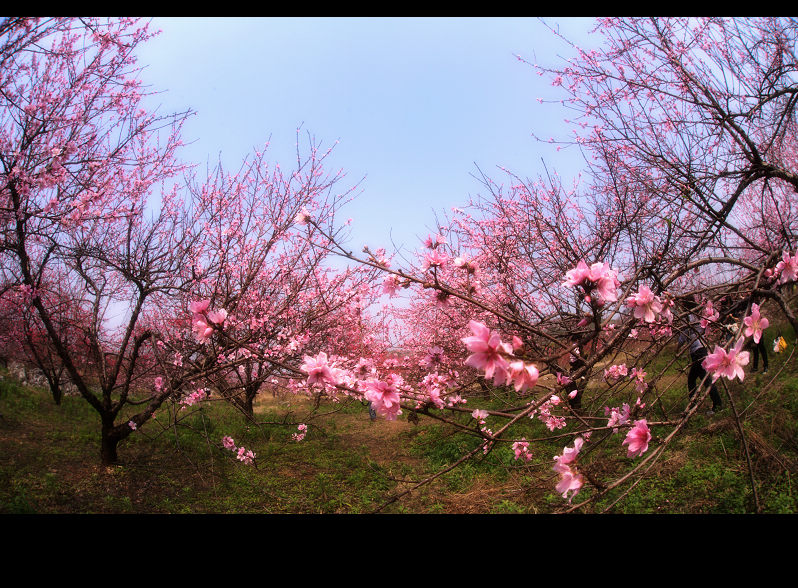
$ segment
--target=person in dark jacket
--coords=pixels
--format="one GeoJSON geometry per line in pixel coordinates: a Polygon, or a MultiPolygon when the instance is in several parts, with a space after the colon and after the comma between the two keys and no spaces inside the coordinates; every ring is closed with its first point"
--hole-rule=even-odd
{"type": "Polygon", "coordinates": [[[702,339],[704,329],[701,328],[698,317],[694,313],[697,305],[691,304],[687,327],[679,334],[679,341],[680,345],[688,344],[691,364],[688,374],[688,392],[691,403],[698,390],[698,386],[706,377],[710,387],[710,395],[713,405],[708,414],[712,415],[722,409],[722,401],[717,389],[711,378],[707,378],[707,373],[702,364],[708,353],[702,339]]]}

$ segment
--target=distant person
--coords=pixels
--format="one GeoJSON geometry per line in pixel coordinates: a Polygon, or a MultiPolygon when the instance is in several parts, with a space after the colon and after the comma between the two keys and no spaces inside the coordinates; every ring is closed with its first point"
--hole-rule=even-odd
{"type": "MultiPolygon", "coordinates": [[[[689,344],[690,359],[691,363],[688,375],[688,389],[689,399],[691,404],[698,389],[698,384],[707,377],[707,373],[702,363],[708,354],[701,338],[704,330],[700,326],[699,319],[694,313],[697,305],[691,301],[688,302],[690,310],[687,327],[680,334],[678,340],[680,345],[689,344]]],[[[708,379],[710,390],[710,397],[713,404],[712,409],[707,413],[710,417],[722,409],[722,401],[713,380],[708,379]]]]}

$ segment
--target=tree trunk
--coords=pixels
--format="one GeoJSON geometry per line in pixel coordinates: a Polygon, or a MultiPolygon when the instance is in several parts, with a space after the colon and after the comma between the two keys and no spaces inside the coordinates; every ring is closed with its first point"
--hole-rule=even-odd
{"type": "Polygon", "coordinates": [[[120,438],[114,431],[113,422],[109,425],[103,422],[101,436],[101,458],[102,464],[107,466],[118,463],[117,448],[120,438]]]}

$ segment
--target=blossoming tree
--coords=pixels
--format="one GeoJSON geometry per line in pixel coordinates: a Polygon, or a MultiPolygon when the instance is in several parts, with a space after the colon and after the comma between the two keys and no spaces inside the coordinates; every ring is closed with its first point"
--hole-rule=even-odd
{"type": "MultiPolygon", "coordinates": [[[[788,19],[600,19],[597,29],[605,41],[599,50],[573,48],[576,55],[562,66],[536,67],[564,96],[554,100],[575,113],[569,123],[574,137],[559,142],[584,152],[588,182],[568,189],[551,173],[533,182],[506,171],[506,186],[483,174],[485,193],[455,213],[441,236],[428,239],[416,265],[392,269],[365,257],[360,262],[383,269],[389,291],[406,284],[423,296],[431,292],[436,305],[456,309],[455,317],[470,309],[471,320],[462,320],[462,365],[477,370],[495,389],[512,388],[532,395],[512,410],[487,417],[505,421],[496,431],[487,428],[482,413],[471,425],[488,452],[502,441],[513,442],[516,459],[535,450],[527,439],[512,439],[513,424],[530,415],[544,421],[552,434],[576,440],[556,460],[557,490],[571,500],[586,483],[594,488],[590,501],[645,473],[694,414],[707,390],[675,418],[661,403],[669,386],[652,362],[681,333],[693,333],[692,323],[700,323],[702,344],[719,343],[703,363],[708,380],[743,380],[748,357],[742,349],[744,337],[760,336],[764,323],[759,304],[769,301],[796,328],[792,305],[797,262],[793,195],[798,187],[794,140],[798,24],[788,19]],[[621,429],[627,429],[629,471],[610,479],[600,479],[584,456],[621,429]],[[737,336],[721,344],[720,326],[736,320],[737,336]],[[605,398],[627,397],[620,406],[605,406],[605,398]]],[[[420,384],[389,373],[362,383],[377,400],[388,397],[382,412],[394,419],[400,411],[419,411],[420,384]]],[[[319,376],[328,385],[341,380],[319,376]]],[[[725,394],[736,417],[733,396],[725,394]]],[[[429,413],[434,404],[427,401],[422,410],[429,413]]]]}

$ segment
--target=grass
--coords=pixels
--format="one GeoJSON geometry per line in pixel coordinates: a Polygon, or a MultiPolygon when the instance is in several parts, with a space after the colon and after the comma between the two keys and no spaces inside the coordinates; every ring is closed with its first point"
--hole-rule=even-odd
{"type": "MultiPolygon", "coordinates": [[[[513,437],[535,439],[531,461],[515,461],[509,442],[501,443],[486,455],[479,451],[473,459],[394,502],[390,498],[456,461],[463,453],[478,447],[483,440],[424,417],[416,426],[405,419],[370,422],[366,408],[357,402],[321,406],[323,414],[310,421],[306,439],[298,443],[290,440],[297,427],[293,417],[310,408],[304,399],[261,398],[256,412],[260,425],[251,424],[224,402],[210,402],[191,412],[183,411],[178,427],[171,423],[167,408],[119,446],[120,464],[108,468],[99,464],[98,417],[81,398],[67,397],[56,407],[47,391],[21,386],[4,373],[0,386],[0,513],[162,513],[353,514],[370,513],[385,505],[385,513],[451,513],[528,514],[559,512],[569,505],[556,492],[552,458],[573,442],[573,436],[559,436],[573,428],[551,432],[538,419],[523,419],[513,437]],[[225,434],[258,455],[255,467],[243,464],[220,445],[225,434]]],[[[644,475],[602,496],[587,512],[637,513],[754,513],[749,465],[729,408],[712,419],[699,413],[644,475]]],[[[783,355],[772,356],[769,375],[748,374],[744,383],[729,386],[737,409],[743,416],[747,445],[762,512],[784,514],[798,512],[798,492],[793,488],[798,460],[798,368],[783,355]]],[[[628,471],[635,461],[626,457],[622,434],[607,434],[601,443],[591,443],[591,453],[580,457],[580,466],[600,481],[628,471]]],[[[671,418],[685,407],[685,377],[674,368],[673,383],[663,394],[662,405],[671,418]]],[[[470,399],[468,407],[502,410],[521,401],[509,391],[489,399],[470,399]]],[[[587,483],[574,502],[596,495],[597,489],[587,483]]],[[[605,395],[599,401],[612,406],[626,400],[605,395]]],[[[475,425],[469,413],[456,416],[463,425],[475,425]]],[[[655,443],[667,431],[654,429],[655,443]]],[[[656,357],[655,364],[664,368],[668,362],[656,357]]]]}

